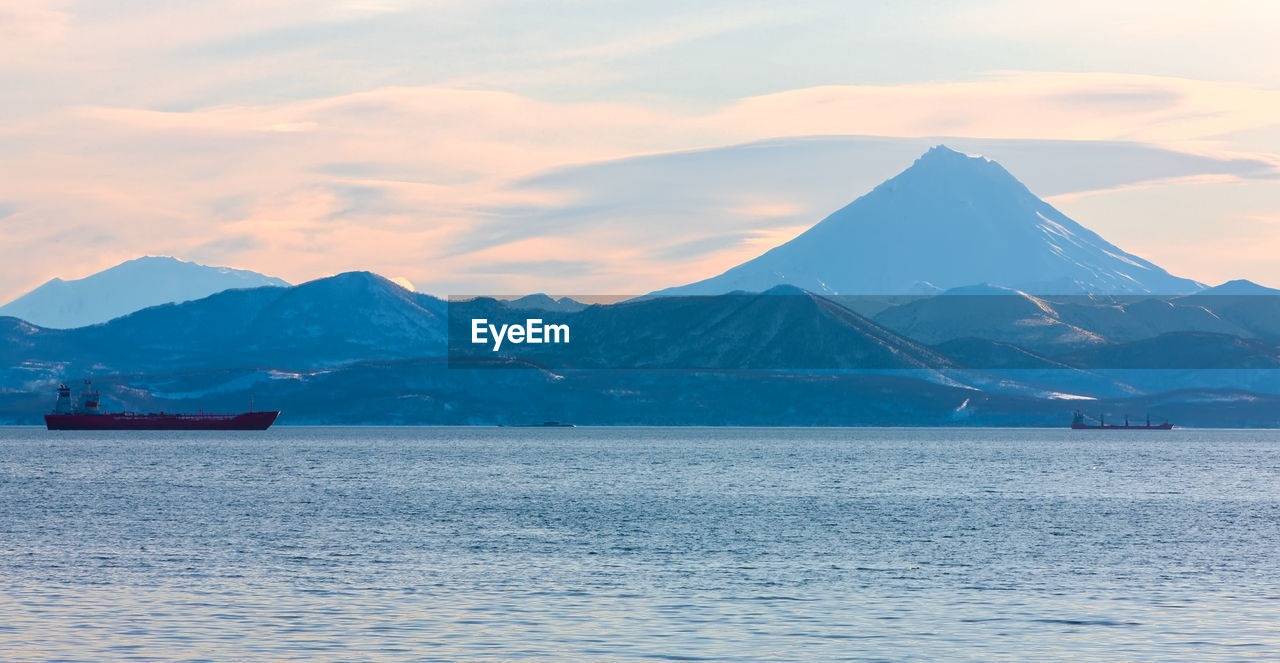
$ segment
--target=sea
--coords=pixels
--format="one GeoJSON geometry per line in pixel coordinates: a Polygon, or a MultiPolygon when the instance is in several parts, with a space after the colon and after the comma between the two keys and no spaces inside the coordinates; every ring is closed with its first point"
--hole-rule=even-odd
{"type": "Polygon", "coordinates": [[[0,659],[7,661],[253,660],[432,661],[1014,661],[1273,660],[1280,656],[1280,430],[1097,431],[989,429],[275,427],[266,432],[54,432],[28,427],[0,427],[0,659]]]}

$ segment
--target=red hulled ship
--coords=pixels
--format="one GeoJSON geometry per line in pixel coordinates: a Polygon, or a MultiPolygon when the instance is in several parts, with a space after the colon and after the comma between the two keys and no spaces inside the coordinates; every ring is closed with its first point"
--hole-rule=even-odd
{"type": "Polygon", "coordinates": [[[144,413],[130,412],[108,413],[101,410],[99,392],[91,389],[91,383],[86,380],[86,389],[77,400],[72,401],[70,388],[64,384],[58,386],[58,397],[53,413],[44,415],[48,430],[266,430],[278,417],[279,411],[253,411],[237,414],[204,414],[144,413]]]}

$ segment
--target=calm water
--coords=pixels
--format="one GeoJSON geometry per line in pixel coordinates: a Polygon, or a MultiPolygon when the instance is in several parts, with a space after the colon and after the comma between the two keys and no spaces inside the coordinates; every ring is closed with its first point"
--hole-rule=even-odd
{"type": "Polygon", "coordinates": [[[1280,653],[1280,431],[1176,431],[1169,433],[886,429],[463,429],[278,427],[265,433],[68,434],[28,428],[0,429],[0,659],[685,660],[972,660],[1263,659],[1280,653]]]}

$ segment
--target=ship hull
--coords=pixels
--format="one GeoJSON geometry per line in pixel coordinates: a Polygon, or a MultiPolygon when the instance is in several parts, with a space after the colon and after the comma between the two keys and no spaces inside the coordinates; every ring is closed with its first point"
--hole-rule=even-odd
{"type": "Polygon", "coordinates": [[[150,414],[128,413],[102,414],[46,414],[45,419],[48,430],[265,430],[271,426],[279,415],[279,410],[228,415],[206,414],[150,414]]]}
{"type": "Polygon", "coordinates": [[[1071,428],[1075,430],[1171,430],[1174,425],[1167,423],[1156,425],[1102,425],[1072,424],[1071,428]]]}

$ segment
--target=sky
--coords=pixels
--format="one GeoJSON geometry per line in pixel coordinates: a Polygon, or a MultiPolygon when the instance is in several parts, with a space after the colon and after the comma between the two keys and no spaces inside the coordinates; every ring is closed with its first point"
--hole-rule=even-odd
{"type": "Polygon", "coordinates": [[[294,282],[365,268],[441,296],[483,293],[641,293],[709,277],[785,241],[904,168],[931,144],[943,142],[994,158],[1066,214],[1118,245],[1177,274],[1211,284],[1242,277],[1280,288],[1280,203],[1280,3],[1262,0],[1031,3],[1010,1],[796,2],[508,0],[166,1],[0,1],[0,301],[7,301],[53,277],[78,278],[145,254],[255,270],[294,282]]]}

